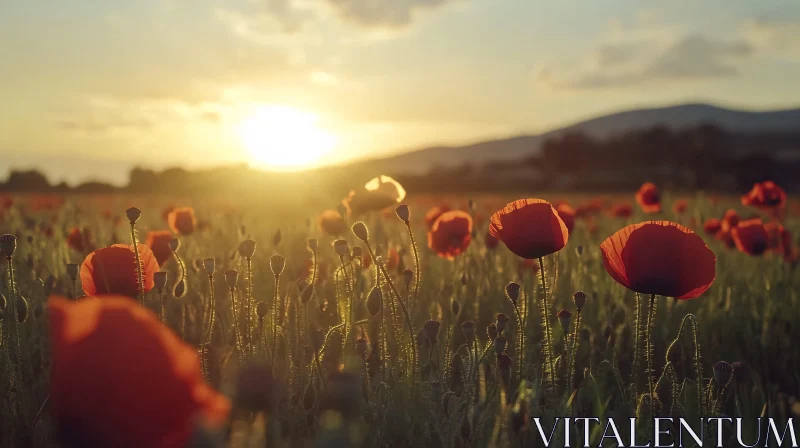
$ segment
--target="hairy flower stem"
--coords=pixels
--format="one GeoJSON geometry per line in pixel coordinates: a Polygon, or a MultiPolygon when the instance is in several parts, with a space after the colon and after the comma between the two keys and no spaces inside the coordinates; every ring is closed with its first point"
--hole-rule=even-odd
{"type": "Polygon", "coordinates": [[[524,351],[524,332],[520,312],[517,304],[512,302],[514,308],[517,326],[517,353],[518,377],[518,381],[522,381],[522,370],[524,351]]]}
{"type": "Polygon", "coordinates": [[[344,320],[344,335],[343,342],[346,346],[348,343],[348,336],[352,330],[350,323],[353,304],[354,289],[351,283],[351,279],[347,271],[343,256],[340,256],[341,269],[344,275],[347,297],[348,302],[344,320]]]}
{"type": "Polygon", "coordinates": [[[414,292],[413,296],[414,300],[414,303],[416,303],[417,299],[420,281],[421,277],[420,266],[418,251],[416,241],[409,221],[407,227],[414,257],[414,292]]]}
{"type": "Polygon", "coordinates": [[[214,278],[213,274],[208,276],[210,289],[209,294],[209,302],[208,315],[209,313],[208,324],[202,346],[202,355],[201,359],[203,372],[207,380],[209,379],[208,352],[208,346],[210,342],[213,331],[215,320],[215,314],[214,283],[214,278]]]}
{"type": "Polygon", "coordinates": [[[137,241],[135,229],[135,225],[132,221],[130,224],[131,228],[131,235],[132,243],[134,250],[138,280],[139,290],[139,297],[138,297],[141,306],[144,306],[144,291],[145,291],[143,274],[142,271],[142,267],[137,241]]]}
{"type": "Polygon", "coordinates": [[[255,349],[252,337],[252,315],[254,306],[252,292],[253,275],[252,270],[252,257],[246,257],[247,283],[247,295],[244,303],[245,323],[245,331],[246,337],[244,342],[247,353],[247,359],[251,359],[253,357],[255,349]]]}
{"type": "Polygon", "coordinates": [[[235,349],[237,353],[239,361],[242,362],[242,342],[241,335],[239,318],[237,316],[237,305],[235,288],[230,288],[230,297],[232,309],[233,329],[234,333],[234,337],[235,349]]]}
{"type": "Polygon", "coordinates": [[[635,318],[633,359],[631,372],[631,381],[633,388],[633,396],[638,397],[638,383],[637,378],[639,363],[639,356],[641,340],[641,330],[640,326],[641,308],[639,293],[635,293],[635,297],[634,310],[635,318]]]}
{"type": "Polygon", "coordinates": [[[165,316],[165,307],[163,289],[159,288],[158,292],[159,298],[159,308],[160,306],[159,313],[160,319],[162,323],[166,323],[165,316]]]}
{"type": "Polygon", "coordinates": [[[648,312],[646,340],[646,345],[647,367],[646,372],[648,384],[648,393],[650,397],[651,416],[655,418],[655,400],[653,384],[653,373],[652,360],[653,350],[651,346],[651,340],[653,329],[653,323],[655,312],[655,294],[652,294],[650,300],[650,306],[648,312]]]}
{"type": "Polygon", "coordinates": [[[272,369],[274,374],[275,365],[277,358],[277,340],[278,334],[277,330],[278,318],[278,302],[279,298],[278,295],[279,289],[280,275],[275,275],[274,281],[273,310],[271,318],[272,340],[272,346],[271,350],[272,354],[272,369]]]}
{"type": "Polygon", "coordinates": [[[542,257],[539,257],[540,270],[542,286],[542,312],[545,329],[545,342],[546,344],[545,355],[547,359],[549,368],[550,380],[555,388],[555,372],[552,354],[552,343],[550,326],[549,321],[549,309],[547,303],[547,290],[544,269],[544,262],[542,257]]]}
{"type": "Polygon", "coordinates": [[[565,389],[566,395],[568,398],[572,391],[576,356],[579,346],[579,334],[582,314],[580,309],[577,310],[577,315],[572,338],[573,339],[568,371],[566,388],[565,389]]]}

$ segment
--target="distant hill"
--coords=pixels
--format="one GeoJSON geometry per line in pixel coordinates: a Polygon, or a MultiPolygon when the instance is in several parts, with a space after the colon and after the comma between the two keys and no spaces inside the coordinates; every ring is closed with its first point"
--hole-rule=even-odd
{"type": "Polygon", "coordinates": [[[620,112],[591,119],[538,135],[526,135],[488,141],[462,146],[435,146],[384,158],[359,162],[358,166],[386,173],[424,173],[435,167],[448,168],[460,166],[468,163],[478,165],[491,161],[505,161],[516,160],[539,153],[541,142],[550,137],[557,137],[571,131],[577,131],[598,139],[603,139],[614,135],[661,125],[676,130],[703,124],[714,124],[725,130],[735,134],[743,133],[800,130],[800,109],[783,110],[760,112],[733,110],[705,104],[688,104],[661,108],[639,109],[620,112]]]}

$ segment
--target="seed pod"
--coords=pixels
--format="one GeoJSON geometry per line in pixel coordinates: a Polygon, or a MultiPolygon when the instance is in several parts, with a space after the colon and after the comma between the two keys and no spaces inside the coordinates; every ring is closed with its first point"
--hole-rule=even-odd
{"type": "Polygon", "coordinates": [[[180,240],[177,238],[172,238],[168,243],[170,248],[173,252],[177,252],[179,250],[180,246],[180,240]]]}
{"type": "Polygon", "coordinates": [[[76,281],[78,276],[79,271],[79,267],[78,265],[73,263],[70,263],[66,265],[66,270],[68,274],[72,281],[76,281]]]}
{"type": "Polygon", "coordinates": [[[278,246],[280,243],[282,239],[282,234],[280,228],[279,229],[278,228],[273,236],[273,242],[274,246],[278,246]]]}
{"type": "Polygon", "coordinates": [[[230,289],[234,289],[236,286],[238,282],[239,275],[238,271],[231,269],[232,270],[227,270],[224,275],[226,283],[230,289]]]}
{"type": "Polygon", "coordinates": [[[126,210],[126,215],[128,219],[131,224],[135,224],[139,219],[141,215],[141,210],[135,207],[130,208],[126,210]]]}
{"type": "Polygon", "coordinates": [[[370,315],[374,317],[381,311],[382,293],[381,289],[377,287],[373,287],[370,291],[367,300],[367,308],[370,315]]]}
{"type": "Polygon", "coordinates": [[[368,230],[366,226],[363,222],[359,221],[352,225],[352,231],[356,237],[357,237],[364,243],[368,242],[369,238],[369,234],[368,230]]]}
{"type": "Polygon", "coordinates": [[[502,313],[498,313],[496,316],[496,327],[499,334],[502,334],[505,329],[507,322],[511,319],[506,314],[502,313]]]}
{"type": "Polygon", "coordinates": [[[168,276],[167,272],[160,271],[153,274],[154,285],[159,292],[163,290],[167,283],[168,276]]]}
{"type": "Polygon", "coordinates": [[[730,379],[734,369],[728,362],[720,361],[714,365],[713,372],[715,381],[720,388],[724,387],[730,379]]]}
{"type": "Polygon", "coordinates": [[[203,262],[203,267],[206,273],[210,276],[214,274],[215,268],[215,259],[213,258],[206,258],[203,262]]]}
{"type": "Polygon", "coordinates": [[[247,259],[251,259],[255,253],[256,247],[256,241],[249,239],[241,242],[238,249],[241,256],[247,259]]]}
{"type": "Polygon", "coordinates": [[[9,234],[5,234],[0,237],[0,254],[5,257],[8,258],[12,257],[16,249],[17,245],[17,241],[16,236],[9,234]]]}
{"type": "Polygon", "coordinates": [[[402,273],[403,279],[404,285],[405,283],[406,288],[409,288],[413,280],[414,275],[413,271],[409,269],[405,269],[402,273]]]}
{"type": "Polygon", "coordinates": [[[490,340],[494,340],[498,335],[498,332],[497,327],[495,323],[491,323],[487,328],[487,336],[488,336],[490,340]]]}
{"type": "Polygon", "coordinates": [[[475,323],[472,321],[466,321],[461,324],[461,328],[462,334],[466,340],[470,343],[472,343],[474,339],[475,335],[475,323]]]}
{"type": "Polygon", "coordinates": [[[512,302],[516,307],[519,299],[521,286],[517,283],[511,282],[506,285],[505,289],[506,295],[512,302]]]}
{"type": "Polygon", "coordinates": [[[573,301],[577,309],[580,310],[583,308],[585,304],[587,299],[587,295],[582,291],[578,291],[573,294],[573,301]]]}
{"type": "Polygon", "coordinates": [[[309,285],[305,288],[304,288],[302,292],[300,297],[303,304],[305,304],[312,298],[314,291],[314,287],[313,285],[309,285]]]}
{"type": "Polygon", "coordinates": [[[285,267],[286,260],[283,256],[279,255],[273,255],[270,259],[270,266],[272,271],[275,276],[280,276],[283,271],[285,267]]]}
{"type": "Polygon", "coordinates": [[[186,286],[185,279],[184,281],[183,279],[176,283],[173,289],[173,297],[178,298],[182,298],[186,291],[186,286]]]}
{"type": "Polygon", "coordinates": [[[440,326],[440,322],[433,320],[428,320],[423,326],[424,331],[428,341],[434,344],[438,341],[438,334],[440,326]]]}
{"type": "Polygon", "coordinates": [[[354,246],[352,249],[351,255],[354,259],[358,258],[359,260],[362,256],[363,254],[363,249],[359,246],[354,246]]]}
{"type": "Polygon", "coordinates": [[[316,252],[318,248],[318,240],[313,238],[308,240],[308,247],[312,252],[316,252]]]}
{"type": "Polygon", "coordinates": [[[494,340],[494,346],[496,354],[499,355],[503,353],[506,347],[507,343],[507,339],[502,335],[498,335],[494,340]]]}
{"type": "Polygon", "coordinates": [[[459,314],[460,310],[460,306],[458,301],[454,299],[451,303],[451,311],[454,316],[456,316],[459,314]]]}
{"type": "Polygon", "coordinates": [[[259,301],[256,306],[256,313],[259,318],[262,319],[268,314],[268,307],[267,303],[263,301],[259,301]]]}
{"type": "Polygon", "coordinates": [[[345,240],[340,239],[333,242],[333,246],[335,251],[339,257],[343,257],[347,255],[348,255],[349,251],[348,246],[348,242],[345,240]]]}
{"type": "Polygon", "coordinates": [[[366,339],[362,338],[358,338],[356,342],[356,350],[357,352],[361,358],[365,358],[366,357],[367,347],[367,343],[366,339]]]}
{"type": "Polygon", "coordinates": [[[410,214],[409,207],[405,204],[399,204],[395,210],[396,214],[401,221],[408,225],[410,221],[410,214]]]}
{"type": "Polygon", "coordinates": [[[17,319],[18,323],[23,323],[26,321],[29,314],[29,304],[27,300],[23,296],[19,296],[16,303],[17,319]]]}
{"type": "Polygon", "coordinates": [[[565,309],[561,309],[557,314],[561,327],[564,333],[568,333],[571,320],[572,313],[565,309]]]}

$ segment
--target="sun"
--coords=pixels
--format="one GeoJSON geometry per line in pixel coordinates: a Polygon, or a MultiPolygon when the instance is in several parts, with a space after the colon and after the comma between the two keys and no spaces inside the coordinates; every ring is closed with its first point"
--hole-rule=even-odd
{"type": "Polygon", "coordinates": [[[259,107],[238,125],[238,133],[239,137],[255,163],[263,167],[288,170],[305,168],[318,165],[322,157],[336,147],[336,139],[334,135],[318,126],[318,117],[312,113],[285,106],[270,105],[259,107]]]}

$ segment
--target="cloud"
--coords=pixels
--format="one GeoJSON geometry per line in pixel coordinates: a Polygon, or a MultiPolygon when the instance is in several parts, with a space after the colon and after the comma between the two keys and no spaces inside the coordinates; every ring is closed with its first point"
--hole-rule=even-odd
{"type": "Polygon", "coordinates": [[[419,12],[426,10],[433,10],[455,2],[459,0],[325,0],[337,13],[343,19],[361,26],[372,27],[403,28],[411,24],[416,18],[419,12]]]}
{"type": "Polygon", "coordinates": [[[747,39],[760,53],[786,59],[796,60],[800,60],[800,40],[796,37],[800,36],[800,19],[778,18],[767,19],[762,18],[747,21],[742,25],[741,30],[744,35],[747,39]]]}

